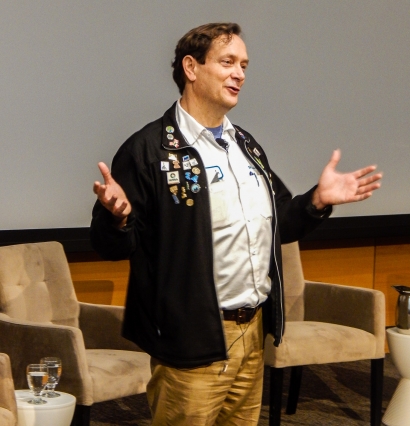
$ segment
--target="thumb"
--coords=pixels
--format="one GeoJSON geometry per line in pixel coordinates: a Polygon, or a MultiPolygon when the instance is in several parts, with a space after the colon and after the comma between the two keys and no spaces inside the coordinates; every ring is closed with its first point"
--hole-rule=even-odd
{"type": "Polygon", "coordinates": [[[109,184],[113,179],[111,175],[110,171],[107,165],[103,162],[99,162],[98,165],[98,167],[103,177],[104,181],[105,184],[109,184]]]}
{"type": "Polygon", "coordinates": [[[341,158],[341,153],[340,149],[335,149],[337,150],[334,150],[328,164],[328,166],[334,170],[335,168],[336,170],[337,165],[339,162],[341,158]]]}

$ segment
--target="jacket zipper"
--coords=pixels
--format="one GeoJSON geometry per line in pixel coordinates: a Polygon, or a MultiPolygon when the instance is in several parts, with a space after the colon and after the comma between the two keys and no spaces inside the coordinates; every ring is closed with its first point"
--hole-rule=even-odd
{"type": "Polygon", "coordinates": [[[264,168],[262,168],[258,161],[255,160],[250,154],[246,145],[251,141],[247,138],[244,141],[244,150],[246,154],[256,166],[263,174],[266,182],[268,183],[270,190],[273,210],[275,217],[275,222],[273,236],[273,245],[274,249],[273,253],[275,265],[276,270],[279,282],[279,295],[281,310],[281,315],[282,319],[281,324],[281,334],[279,343],[282,343],[282,339],[284,331],[284,309],[282,301],[283,301],[283,285],[277,261],[276,254],[276,245],[277,223],[277,215],[275,199],[275,192],[272,186],[271,180],[268,175],[264,168]]]}

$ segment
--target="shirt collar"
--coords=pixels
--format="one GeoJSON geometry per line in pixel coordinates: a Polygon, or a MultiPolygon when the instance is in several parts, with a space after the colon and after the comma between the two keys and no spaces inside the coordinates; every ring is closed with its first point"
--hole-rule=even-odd
{"type": "MultiPolygon", "coordinates": [[[[204,131],[209,132],[204,126],[199,123],[190,115],[184,110],[180,104],[180,100],[178,100],[176,107],[176,120],[180,130],[184,136],[186,140],[189,145],[193,145],[198,139],[204,131]]],[[[226,131],[234,142],[235,140],[235,130],[232,124],[228,118],[224,115],[223,124],[223,137],[226,131]]]]}

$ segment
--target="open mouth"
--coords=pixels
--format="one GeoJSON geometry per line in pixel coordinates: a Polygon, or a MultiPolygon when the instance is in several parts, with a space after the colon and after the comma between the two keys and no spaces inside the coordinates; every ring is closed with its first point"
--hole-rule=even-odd
{"type": "Polygon", "coordinates": [[[228,86],[228,88],[227,86],[228,90],[235,94],[238,94],[240,92],[240,88],[235,86],[228,86]]]}

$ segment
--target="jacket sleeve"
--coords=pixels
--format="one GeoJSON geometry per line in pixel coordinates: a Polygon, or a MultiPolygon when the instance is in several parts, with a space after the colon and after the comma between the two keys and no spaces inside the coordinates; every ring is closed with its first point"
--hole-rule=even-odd
{"type": "Polygon", "coordinates": [[[275,200],[278,222],[278,226],[282,243],[289,243],[299,240],[320,225],[323,221],[329,217],[332,211],[331,207],[327,209],[323,214],[314,214],[309,207],[311,206],[312,195],[317,186],[316,185],[304,194],[293,197],[281,180],[272,172],[273,178],[272,183],[275,193],[275,200]]]}

